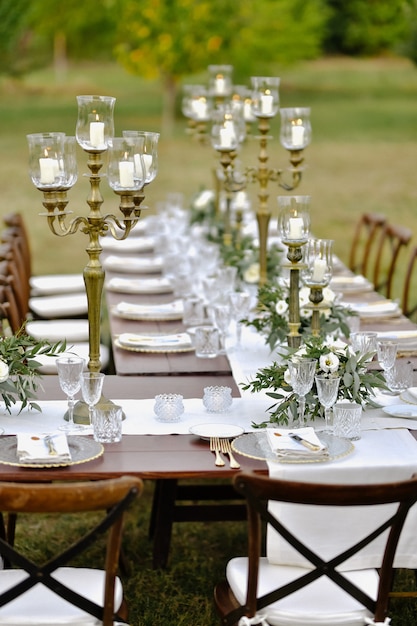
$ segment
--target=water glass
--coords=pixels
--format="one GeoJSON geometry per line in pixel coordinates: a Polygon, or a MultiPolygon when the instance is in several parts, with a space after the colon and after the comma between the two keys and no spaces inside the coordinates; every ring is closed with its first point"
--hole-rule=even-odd
{"type": "Polygon", "coordinates": [[[204,388],[203,403],[208,412],[215,413],[219,413],[227,411],[232,404],[231,388],[226,386],[209,386],[204,388]]]}
{"type": "Polygon", "coordinates": [[[339,386],[341,377],[315,376],[316,388],[319,401],[325,409],[325,429],[330,431],[332,408],[336,401],[338,396],[339,386]]]}
{"type": "Polygon", "coordinates": [[[183,324],[187,327],[191,327],[200,325],[204,323],[205,313],[204,304],[202,300],[197,297],[191,296],[183,299],[183,324]]]}
{"type": "Polygon", "coordinates": [[[392,368],[388,369],[385,374],[387,385],[390,391],[396,395],[413,386],[413,365],[410,360],[402,358],[397,358],[392,368]]]}
{"type": "Polygon", "coordinates": [[[121,407],[112,403],[106,403],[104,404],[96,405],[93,410],[93,436],[95,441],[102,443],[113,443],[121,441],[122,437],[122,426],[123,412],[121,407]]]}
{"type": "Polygon", "coordinates": [[[361,425],[362,407],[360,404],[352,402],[341,402],[335,404],[333,408],[334,419],[333,420],[333,434],[337,437],[345,438],[351,440],[359,440],[361,437],[361,425]]]}
{"type": "Polygon", "coordinates": [[[377,351],[377,332],[371,332],[362,331],[350,334],[350,339],[353,350],[361,356],[365,356],[364,355],[369,353],[370,361],[376,351],[377,351]]]}
{"type": "Polygon", "coordinates": [[[158,394],[155,398],[154,412],[160,422],[178,422],[184,412],[183,396],[179,394],[171,394],[158,394]]]}
{"type": "Polygon", "coordinates": [[[215,358],[219,354],[220,344],[220,339],[219,330],[213,326],[200,326],[195,328],[194,338],[195,352],[196,356],[200,358],[215,358]]]}
{"type": "Polygon", "coordinates": [[[377,356],[379,363],[384,371],[385,372],[390,369],[394,366],[397,354],[398,344],[392,340],[377,340],[377,356]]]}

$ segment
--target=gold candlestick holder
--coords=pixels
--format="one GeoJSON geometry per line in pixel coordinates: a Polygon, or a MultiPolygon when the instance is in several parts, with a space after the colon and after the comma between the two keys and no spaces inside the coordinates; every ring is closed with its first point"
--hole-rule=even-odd
{"type": "Polygon", "coordinates": [[[303,276],[305,286],[310,289],[309,299],[311,304],[307,306],[312,309],[311,332],[313,336],[320,336],[320,321],[321,313],[328,308],[327,304],[323,302],[323,289],[328,286],[332,276],[332,249],[333,241],[322,239],[310,239],[308,242],[305,256],[306,264],[303,276]]]}

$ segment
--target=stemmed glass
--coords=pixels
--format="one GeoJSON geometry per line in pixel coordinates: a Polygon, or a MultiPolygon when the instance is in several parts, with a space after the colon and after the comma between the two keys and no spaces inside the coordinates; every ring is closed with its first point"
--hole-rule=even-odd
{"type": "Polygon", "coordinates": [[[340,381],[340,377],[315,376],[316,388],[319,401],[325,407],[325,430],[330,430],[332,408],[337,399],[340,381]]]}
{"type": "Polygon", "coordinates": [[[66,424],[59,426],[59,429],[67,432],[81,430],[85,427],[80,424],[75,424],[73,419],[74,403],[74,395],[80,390],[81,384],[81,375],[85,364],[84,359],[75,355],[61,356],[56,360],[56,364],[58,373],[59,383],[62,390],[67,396],[68,400],[68,421],[66,424]]]}
{"type": "Polygon", "coordinates": [[[231,320],[231,306],[228,304],[219,304],[212,307],[212,309],[214,322],[219,330],[220,336],[220,347],[219,354],[226,354],[226,339],[227,333],[231,320]]]}
{"type": "Polygon", "coordinates": [[[384,372],[385,379],[387,380],[387,372],[394,366],[396,359],[398,347],[398,344],[390,340],[377,340],[377,357],[380,364],[384,372]]]}
{"type": "Polygon", "coordinates": [[[104,374],[99,372],[93,372],[89,371],[81,373],[81,388],[83,399],[88,406],[89,414],[89,423],[91,426],[92,421],[94,406],[99,402],[102,391],[104,379],[104,374]]]}
{"type": "Polygon", "coordinates": [[[251,297],[248,292],[241,291],[239,292],[232,292],[230,295],[230,300],[232,308],[232,312],[236,323],[236,343],[235,345],[236,349],[240,349],[241,345],[241,339],[242,325],[241,320],[245,318],[248,314],[250,309],[251,297]]]}
{"type": "Polygon", "coordinates": [[[313,385],[316,368],[316,360],[312,359],[300,359],[302,360],[289,362],[288,367],[289,369],[291,385],[293,389],[294,393],[298,395],[299,403],[299,409],[298,413],[300,426],[304,426],[305,402],[305,396],[311,389],[313,385]]]}

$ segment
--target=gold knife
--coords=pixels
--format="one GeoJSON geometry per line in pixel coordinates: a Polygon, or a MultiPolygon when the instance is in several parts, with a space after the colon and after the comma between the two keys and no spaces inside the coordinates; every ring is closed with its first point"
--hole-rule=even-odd
{"type": "Polygon", "coordinates": [[[307,440],[294,433],[289,433],[289,437],[296,441],[305,447],[312,451],[319,451],[321,448],[321,446],[310,442],[307,440]]]}

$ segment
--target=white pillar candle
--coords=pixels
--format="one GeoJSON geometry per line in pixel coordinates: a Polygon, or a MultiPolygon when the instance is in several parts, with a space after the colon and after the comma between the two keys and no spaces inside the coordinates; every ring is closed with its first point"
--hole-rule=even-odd
{"type": "Polygon", "coordinates": [[[261,107],[261,114],[270,115],[273,113],[273,96],[268,94],[262,94],[261,97],[260,101],[261,107]]]}
{"type": "Polygon", "coordinates": [[[296,240],[302,239],[303,235],[303,219],[299,217],[289,218],[289,227],[288,238],[296,240]]]}
{"type": "Polygon", "coordinates": [[[206,119],[208,116],[208,104],[205,98],[200,98],[198,99],[193,101],[192,106],[194,114],[196,118],[196,119],[201,120],[206,119]]]}
{"type": "Polygon", "coordinates": [[[221,148],[225,148],[227,149],[232,148],[232,144],[234,136],[230,128],[221,128],[219,132],[220,146],[221,148]]]}
{"type": "Polygon", "coordinates": [[[146,179],[149,175],[152,164],[152,155],[146,154],[135,154],[134,157],[135,171],[138,178],[142,179],[146,179]]]}
{"type": "Polygon", "coordinates": [[[104,122],[90,122],[90,143],[93,148],[98,148],[103,147],[104,143],[104,122]]]}
{"type": "Polygon", "coordinates": [[[215,84],[215,91],[216,95],[225,95],[226,91],[226,81],[224,77],[220,75],[216,77],[215,84]]]}
{"type": "Polygon", "coordinates": [[[124,188],[134,188],[134,163],[131,161],[119,161],[119,174],[120,186],[124,188]]]}
{"type": "Polygon", "coordinates": [[[55,182],[56,173],[59,168],[58,162],[56,159],[48,158],[39,158],[40,172],[40,183],[45,184],[50,184],[55,182]]]}
{"type": "Polygon", "coordinates": [[[295,148],[303,146],[304,140],[304,133],[305,131],[304,126],[300,125],[293,125],[291,129],[291,138],[293,147],[295,148]]]}
{"type": "Polygon", "coordinates": [[[327,267],[327,265],[325,260],[320,258],[316,258],[314,261],[313,266],[313,270],[311,280],[315,283],[319,283],[323,281],[327,267]]]}
{"type": "Polygon", "coordinates": [[[147,177],[149,175],[153,160],[152,155],[148,154],[143,154],[143,161],[145,168],[145,177],[147,177]]]}

